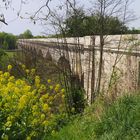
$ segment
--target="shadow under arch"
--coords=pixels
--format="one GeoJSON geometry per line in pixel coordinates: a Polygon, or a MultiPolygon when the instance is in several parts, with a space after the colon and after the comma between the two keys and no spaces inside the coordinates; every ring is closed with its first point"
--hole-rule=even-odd
{"type": "Polygon", "coordinates": [[[67,70],[69,72],[71,72],[71,68],[69,60],[66,59],[65,56],[61,56],[58,61],[57,63],[59,68],[66,71],[67,70]]]}
{"type": "Polygon", "coordinates": [[[48,62],[52,62],[53,60],[52,56],[49,50],[48,50],[45,56],[45,60],[48,62]]]}
{"type": "Polygon", "coordinates": [[[66,100],[68,105],[67,109],[68,113],[72,114],[74,113],[74,114],[78,113],[82,113],[85,107],[85,101],[84,96],[85,92],[83,86],[83,81],[80,80],[82,79],[80,79],[78,74],[77,74],[73,71],[71,71],[70,63],[69,60],[66,59],[65,56],[61,56],[58,61],[58,63],[57,63],[61,71],[61,73],[64,78],[62,79],[64,83],[65,88],[67,92],[66,93],[66,100]],[[71,111],[73,107],[75,110],[75,112],[72,112],[71,111]]]}

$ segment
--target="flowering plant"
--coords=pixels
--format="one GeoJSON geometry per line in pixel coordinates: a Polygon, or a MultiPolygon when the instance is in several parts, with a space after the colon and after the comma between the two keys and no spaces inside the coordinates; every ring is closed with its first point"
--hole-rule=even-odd
{"type": "MultiPolygon", "coordinates": [[[[11,72],[12,66],[8,64],[8,71],[6,72],[0,71],[0,135],[1,139],[21,139],[19,140],[26,139],[41,138],[43,135],[49,133],[54,132],[54,128],[56,128],[57,123],[55,119],[58,114],[61,114],[61,116],[64,116],[65,112],[65,105],[64,98],[65,98],[64,94],[65,90],[61,88],[59,84],[55,85],[51,85],[51,81],[52,80],[48,79],[48,83],[45,85],[40,83],[40,77],[34,75],[34,82],[31,84],[24,79],[16,79],[14,76],[10,75],[10,70],[11,72]]],[[[28,75],[35,73],[34,69],[30,70],[26,70],[28,75]]]]}

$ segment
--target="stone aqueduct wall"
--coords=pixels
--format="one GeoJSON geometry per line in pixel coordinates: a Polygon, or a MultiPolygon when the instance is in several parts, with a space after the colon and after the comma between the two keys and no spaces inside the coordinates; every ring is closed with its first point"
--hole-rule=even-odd
{"type": "MultiPolygon", "coordinates": [[[[112,90],[117,94],[124,92],[137,90],[139,88],[140,84],[140,42],[139,44],[140,39],[140,35],[115,35],[113,36],[106,36],[105,38],[105,42],[103,58],[103,64],[102,79],[101,83],[102,87],[102,91],[104,92],[107,90],[109,83],[114,64],[116,63],[115,74],[111,83],[113,86],[112,85],[112,90]]],[[[77,72],[81,71],[84,75],[84,87],[88,95],[92,94],[91,93],[91,73],[92,69],[91,68],[92,64],[88,61],[92,61],[91,52],[92,54],[92,49],[94,46],[95,60],[95,83],[97,80],[100,53],[99,42],[100,41],[99,36],[95,36],[95,41],[93,41],[93,37],[87,36],[85,37],[76,38],[56,39],[57,38],[38,39],[18,40],[18,46],[19,48],[23,48],[27,47],[33,49],[34,47],[37,51],[41,50],[44,56],[44,58],[48,51],[51,55],[54,60],[58,61],[64,54],[67,59],[69,59],[70,64],[73,71],[77,72]],[[81,68],[80,66],[81,63],[81,68]]]]}

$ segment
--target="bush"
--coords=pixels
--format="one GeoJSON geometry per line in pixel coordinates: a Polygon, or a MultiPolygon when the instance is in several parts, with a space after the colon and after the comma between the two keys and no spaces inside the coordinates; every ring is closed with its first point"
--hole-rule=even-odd
{"type": "Polygon", "coordinates": [[[92,107],[88,108],[88,112],[87,110],[82,117],[80,116],[78,117],[68,125],[62,129],[52,137],[46,138],[46,140],[97,140],[139,140],[140,138],[140,132],[139,134],[140,126],[140,96],[138,95],[132,95],[128,96],[125,96],[114,103],[112,105],[108,107],[104,106],[103,100],[98,100],[92,107]]]}
{"type": "Polygon", "coordinates": [[[15,79],[15,77],[11,75],[10,76],[10,72],[12,67],[10,64],[8,67],[8,71],[6,72],[0,71],[0,135],[1,139],[8,139],[12,140],[21,139],[19,140],[26,139],[41,139],[46,135],[48,135],[58,129],[58,125],[62,125],[60,124],[64,123],[59,121],[62,120],[66,117],[65,110],[64,98],[65,96],[64,94],[65,90],[61,88],[59,84],[55,85],[51,85],[51,80],[48,80],[47,84],[45,85],[40,83],[40,77],[35,75],[35,69],[30,70],[26,69],[27,78],[32,77],[32,82],[25,78],[23,79],[15,79]]]}
{"type": "Polygon", "coordinates": [[[140,107],[140,96],[134,96],[130,95],[132,96],[126,96],[121,99],[113,105],[111,107],[107,108],[104,114],[101,118],[101,122],[97,123],[95,127],[95,131],[96,137],[97,139],[108,140],[117,140],[115,139],[124,140],[136,140],[140,139],[140,132],[139,134],[140,126],[140,120],[139,122],[140,116],[140,111],[139,113],[140,107]]]}

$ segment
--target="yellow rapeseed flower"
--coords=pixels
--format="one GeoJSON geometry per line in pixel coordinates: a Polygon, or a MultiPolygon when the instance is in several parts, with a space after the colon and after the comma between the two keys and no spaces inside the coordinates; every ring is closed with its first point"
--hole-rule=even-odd
{"type": "Polygon", "coordinates": [[[26,67],[23,63],[22,68],[24,71],[26,67]]]}
{"type": "Polygon", "coordinates": [[[19,108],[21,109],[26,105],[27,99],[27,95],[24,95],[20,98],[19,103],[19,108]]]}
{"type": "Polygon", "coordinates": [[[10,82],[14,82],[15,79],[14,76],[10,76],[8,80],[10,82]]]}
{"type": "Polygon", "coordinates": [[[46,119],[43,123],[43,125],[48,126],[49,123],[46,119]]]}
{"type": "Polygon", "coordinates": [[[35,83],[36,87],[39,87],[40,85],[40,78],[41,77],[37,76],[35,78],[35,83]]]}
{"type": "Polygon", "coordinates": [[[49,107],[48,104],[44,104],[43,107],[43,111],[46,111],[44,112],[48,111],[49,107]]]}
{"type": "Polygon", "coordinates": [[[64,93],[65,91],[64,87],[63,89],[62,87],[61,92],[64,93]]]}
{"type": "Polygon", "coordinates": [[[51,83],[51,79],[48,79],[47,82],[50,83],[51,83]]]}
{"type": "Polygon", "coordinates": [[[11,75],[10,74],[9,72],[5,72],[4,75],[5,78],[7,78],[11,75]]]}
{"type": "Polygon", "coordinates": [[[63,100],[65,97],[65,95],[63,93],[62,96],[63,100]]]}
{"type": "Polygon", "coordinates": [[[35,74],[36,69],[35,71],[35,69],[31,69],[31,74],[35,74]]]}
{"type": "Polygon", "coordinates": [[[28,75],[30,71],[29,70],[29,69],[26,69],[25,71],[28,75]]]}
{"type": "Polygon", "coordinates": [[[52,86],[49,87],[51,91],[53,88],[53,86],[52,86]]]}
{"type": "Polygon", "coordinates": [[[9,71],[12,69],[12,65],[8,65],[8,67],[7,67],[9,71]]]}
{"type": "Polygon", "coordinates": [[[11,121],[7,121],[5,124],[5,127],[10,128],[12,126],[12,122],[11,121]]]}
{"type": "Polygon", "coordinates": [[[45,114],[41,114],[41,120],[44,120],[45,118],[45,114]]]}
{"type": "Polygon", "coordinates": [[[31,86],[26,85],[26,87],[25,85],[23,90],[25,91],[23,92],[27,92],[31,90],[31,86]]]}
{"type": "Polygon", "coordinates": [[[51,135],[54,136],[56,135],[56,131],[54,130],[52,130],[51,135]]]}
{"type": "Polygon", "coordinates": [[[37,125],[38,124],[38,120],[35,118],[32,122],[33,125],[37,125]]]}
{"type": "Polygon", "coordinates": [[[32,136],[27,136],[26,140],[32,140],[31,137],[32,136]]]}

